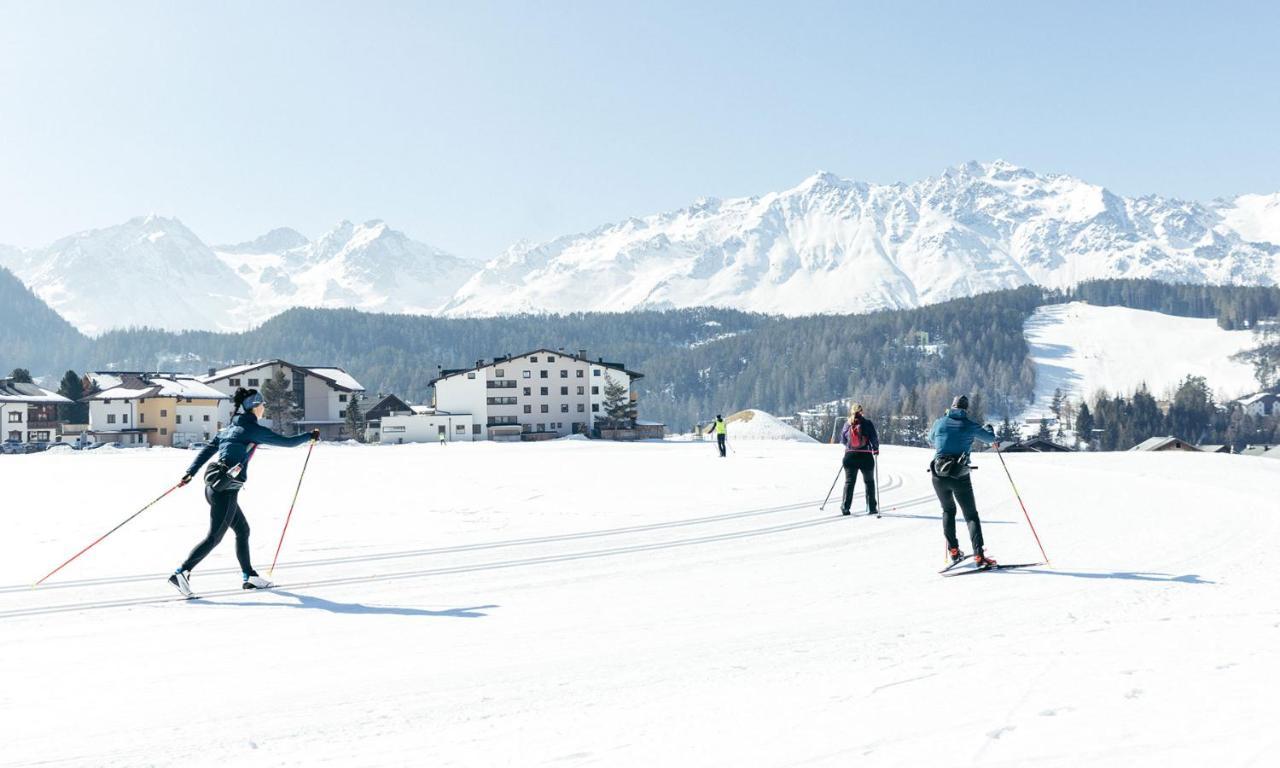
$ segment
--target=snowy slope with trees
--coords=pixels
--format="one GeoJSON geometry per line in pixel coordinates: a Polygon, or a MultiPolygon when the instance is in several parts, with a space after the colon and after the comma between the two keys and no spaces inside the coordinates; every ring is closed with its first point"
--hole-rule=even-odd
{"type": "Polygon", "coordinates": [[[1174,389],[1188,375],[1202,377],[1221,403],[1258,390],[1259,385],[1250,364],[1233,358],[1234,354],[1254,348],[1259,342],[1252,331],[1224,331],[1213,319],[1183,317],[1117,306],[1096,306],[1080,302],[1042,306],[1025,323],[1025,334],[1036,370],[1035,397],[1023,418],[1051,418],[1051,403],[1056,390],[1076,402],[1092,398],[1100,390],[1125,396],[1144,386],[1158,399],[1174,389]]]}
{"type": "MultiPolygon", "coordinates": [[[[5,765],[549,765],[1078,766],[1265,765],[1274,753],[1280,660],[1275,498],[1280,461],[1208,454],[1011,455],[1006,458],[1054,565],[940,579],[942,537],[921,450],[886,447],[880,459],[884,519],[846,518],[816,510],[840,458],[838,447],[777,441],[745,443],[726,461],[707,443],[619,445],[567,442],[316,448],[277,570],[278,592],[244,593],[227,540],[193,576],[203,601],[178,602],[163,577],[203,532],[209,518],[197,484],[173,494],[36,591],[30,582],[176,481],[191,455],[168,449],[0,457],[24,482],[9,488],[0,572],[0,719],[6,724],[5,765]]],[[[241,501],[253,526],[253,550],[260,569],[269,563],[303,459],[303,450],[263,449],[241,501]]],[[[974,478],[991,554],[1008,562],[1038,560],[1039,552],[997,464],[984,459],[974,478]]]]}

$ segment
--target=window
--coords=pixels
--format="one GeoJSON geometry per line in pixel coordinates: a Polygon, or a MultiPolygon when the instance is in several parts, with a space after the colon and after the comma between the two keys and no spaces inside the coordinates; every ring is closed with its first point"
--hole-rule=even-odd
{"type": "Polygon", "coordinates": [[[584,412],[585,408],[584,404],[580,403],[578,404],[577,405],[577,411],[580,412],[584,412]]]}
{"type": "Polygon", "coordinates": [[[531,396],[532,387],[523,387],[523,395],[526,396],[531,396]]]}
{"type": "Polygon", "coordinates": [[[458,433],[465,433],[466,425],[462,424],[457,424],[455,431],[458,433]]]}
{"type": "Polygon", "coordinates": [[[346,394],[339,394],[338,401],[341,403],[346,403],[348,400],[348,395],[346,394]]]}
{"type": "Polygon", "coordinates": [[[549,392],[547,387],[541,387],[540,389],[540,393],[542,396],[546,396],[550,393],[549,392]]]}
{"type": "Polygon", "coordinates": [[[203,417],[203,422],[208,422],[210,421],[210,417],[208,414],[204,414],[203,417]]]}
{"type": "Polygon", "coordinates": [[[19,410],[14,412],[10,412],[8,420],[11,423],[19,423],[23,421],[23,415],[19,410]]]}
{"type": "Polygon", "coordinates": [[[537,425],[537,432],[541,432],[545,431],[545,424],[541,423],[540,423],[538,424],[537,425]]]}
{"type": "Polygon", "coordinates": [[[585,387],[583,386],[578,386],[577,389],[577,395],[581,395],[580,396],[585,394],[585,387]]]}
{"type": "Polygon", "coordinates": [[[594,412],[599,412],[599,404],[592,404],[591,408],[593,413],[594,412]]]}
{"type": "Polygon", "coordinates": [[[563,396],[568,395],[568,387],[561,387],[560,390],[560,394],[563,396]]]}
{"type": "Polygon", "coordinates": [[[560,372],[560,377],[563,378],[568,378],[568,373],[570,372],[566,369],[562,369],[560,372]]]}
{"type": "Polygon", "coordinates": [[[338,417],[341,418],[345,418],[346,416],[346,410],[339,410],[338,413],[338,417]]]}
{"type": "Polygon", "coordinates": [[[583,378],[584,376],[584,371],[581,369],[577,369],[576,372],[576,377],[579,378],[583,378]]]}
{"type": "Polygon", "coordinates": [[[532,372],[528,370],[524,370],[522,373],[522,378],[528,379],[532,377],[532,372]]]}
{"type": "Polygon", "coordinates": [[[549,411],[549,406],[546,404],[542,404],[540,407],[540,412],[543,413],[548,413],[549,411]]]}
{"type": "Polygon", "coordinates": [[[167,418],[167,409],[161,409],[160,414],[161,418],[167,418]]]}
{"type": "Polygon", "coordinates": [[[593,376],[598,377],[602,374],[601,373],[600,369],[593,369],[592,374],[593,376]]]}
{"type": "Polygon", "coordinates": [[[562,413],[568,413],[569,411],[569,404],[565,403],[561,405],[561,409],[560,409],[562,413]]]}
{"type": "Polygon", "coordinates": [[[501,378],[505,376],[505,370],[503,369],[495,369],[495,373],[496,377],[501,378]]]}
{"type": "Polygon", "coordinates": [[[248,378],[248,387],[255,387],[259,386],[260,382],[259,378],[248,378]]]}
{"type": "Polygon", "coordinates": [[[469,379],[474,379],[476,378],[476,374],[473,370],[473,372],[468,372],[467,377],[469,379]]]}
{"type": "Polygon", "coordinates": [[[472,429],[472,435],[480,435],[483,427],[479,424],[473,424],[472,429]]]}
{"type": "Polygon", "coordinates": [[[533,363],[537,363],[538,361],[538,357],[536,356],[531,356],[530,358],[530,362],[533,363]]]}
{"type": "Polygon", "coordinates": [[[126,412],[126,414],[122,414],[121,419],[122,423],[129,423],[129,416],[126,412]]]}
{"type": "Polygon", "coordinates": [[[549,375],[547,370],[542,370],[538,373],[540,373],[540,378],[548,378],[548,374],[549,375]]]}
{"type": "Polygon", "coordinates": [[[160,434],[163,435],[167,435],[168,433],[167,428],[165,427],[161,427],[160,430],[160,434]]]}
{"type": "Polygon", "coordinates": [[[523,406],[523,412],[527,414],[531,413],[533,411],[531,410],[532,406],[527,404],[523,406]]]}
{"type": "Polygon", "coordinates": [[[139,423],[145,423],[145,412],[139,415],[139,423]]]}
{"type": "Polygon", "coordinates": [[[232,387],[237,387],[241,386],[241,378],[230,378],[228,381],[228,385],[232,387]]]}
{"type": "Polygon", "coordinates": [[[107,414],[107,424],[116,424],[116,414],[107,414]]]}
{"type": "Polygon", "coordinates": [[[592,386],[591,389],[591,394],[594,395],[598,395],[599,393],[599,387],[597,386],[592,386]]]}
{"type": "Polygon", "coordinates": [[[556,361],[556,357],[553,355],[548,355],[547,358],[547,362],[549,363],[553,363],[556,361]]]}

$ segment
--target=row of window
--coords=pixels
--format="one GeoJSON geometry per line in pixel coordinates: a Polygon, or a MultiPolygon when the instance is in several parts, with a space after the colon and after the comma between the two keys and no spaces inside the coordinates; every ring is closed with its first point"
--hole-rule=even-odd
{"type": "MultiPolygon", "coordinates": [[[[561,414],[570,412],[569,404],[561,404],[560,409],[561,414]]],[[[539,413],[549,413],[549,406],[546,404],[541,404],[539,413]]],[[[532,406],[527,404],[523,406],[523,412],[527,414],[532,413],[532,406]]],[[[586,411],[584,404],[580,403],[577,406],[577,412],[581,413],[586,411]]],[[[599,404],[592,404],[591,408],[592,412],[599,412],[599,404]]]]}
{"type": "MultiPolygon", "coordinates": [[[[496,378],[503,378],[506,374],[504,368],[495,368],[494,373],[496,378]]],[[[560,369],[560,378],[569,378],[569,373],[568,369],[560,369]]],[[[549,378],[549,371],[545,370],[539,370],[539,378],[549,378]]],[[[532,371],[526,370],[522,370],[522,378],[532,378],[532,371]]],[[[584,378],[584,373],[583,369],[576,369],[575,374],[577,378],[584,378]]],[[[601,377],[601,369],[592,369],[592,377],[601,377]]],[[[476,379],[476,373],[474,370],[467,373],[467,379],[476,379]]],[[[532,362],[536,362],[535,358],[532,362]]]]}
{"type": "MultiPolygon", "coordinates": [[[[539,387],[539,396],[549,396],[549,387],[539,387]]],[[[522,392],[524,396],[532,396],[532,387],[523,387],[522,392]]],[[[565,396],[569,396],[569,387],[560,387],[560,395],[565,396]]],[[[585,395],[585,386],[578,386],[576,389],[576,395],[585,395]]],[[[593,386],[591,389],[591,395],[599,395],[599,387],[593,386]]],[[[515,401],[515,398],[510,398],[512,405],[515,401]]],[[[490,398],[491,402],[494,399],[490,398]]]]}
{"type": "MultiPolygon", "coordinates": [[[[117,423],[117,414],[109,413],[106,417],[106,423],[111,424],[117,423]]],[[[120,423],[129,423],[129,413],[120,414],[120,423]]],[[[210,416],[207,414],[202,414],[202,422],[210,422],[210,416]]],[[[187,414],[187,422],[191,423],[195,421],[194,415],[187,414]]],[[[145,412],[139,415],[139,423],[145,423],[145,412]]],[[[160,412],[160,417],[167,418],[167,410],[163,409],[160,412]]],[[[177,424],[182,422],[182,414],[177,414],[176,419],[177,424]]]]}

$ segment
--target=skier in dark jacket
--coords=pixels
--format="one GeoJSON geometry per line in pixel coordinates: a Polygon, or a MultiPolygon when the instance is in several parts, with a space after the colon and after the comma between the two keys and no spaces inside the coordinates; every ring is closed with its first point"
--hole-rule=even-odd
{"type": "Polygon", "coordinates": [[[179,482],[184,487],[216,452],[219,458],[205,472],[205,497],[210,507],[210,528],[204,539],[199,542],[169,580],[183,595],[191,596],[190,573],[219,543],[229,527],[234,531],[236,538],[236,556],[242,571],[244,589],[270,588],[273,584],[259,576],[252,566],[249,549],[249,526],[238,504],[238,492],[248,478],[248,465],[257,446],[261,444],[290,447],[319,440],[319,429],[289,437],[278,434],[258,423],[265,410],[264,398],[255,390],[239,388],[233,398],[235,407],[230,425],[220,431],[208,445],[200,451],[179,482]]]}
{"type": "Polygon", "coordinates": [[[982,531],[971,482],[969,459],[972,442],[976,439],[987,444],[995,442],[996,436],[990,425],[984,427],[969,419],[967,412],[969,405],[967,397],[962,395],[955,398],[947,414],[935,421],[930,432],[930,440],[935,449],[935,455],[930,465],[933,487],[942,506],[944,535],[952,562],[958,562],[966,556],[959,550],[955,527],[957,501],[967,525],[976,564],[980,566],[995,566],[997,561],[985,555],[982,531]]]}
{"type": "Polygon", "coordinates": [[[841,442],[845,447],[843,463],[845,482],[841,512],[846,516],[851,514],[851,505],[858,473],[863,475],[868,515],[878,515],[877,490],[874,477],[876,456],[879,452],[878,436],[874,424],[863,415],[863,406],[855,402],[851,408],[851,413],[841,432],[841,442]]]}

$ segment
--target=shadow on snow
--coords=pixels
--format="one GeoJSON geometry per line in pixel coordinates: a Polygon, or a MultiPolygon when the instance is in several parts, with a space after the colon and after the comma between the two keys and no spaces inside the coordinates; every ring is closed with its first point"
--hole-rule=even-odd
{"type": "Polygon", "coordinates": [[[278,589],[272,589],[267,593],[294,599],[298,602],[259,602],[212,600],[205,599],[194,601],[196,605],[201,604],[223,606],[252,607],[269,607],[315,609],[338,614],[386,615],[467,618],[480,618],[488,616],[483,610],[500,607],[496,605],[488,605],[435,611],[431,610],[393,606],[373,606],[356,603],[344,603],[278,589]]]}

